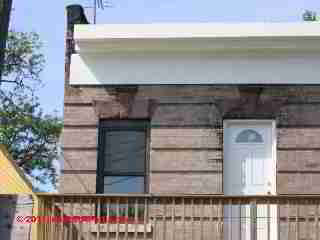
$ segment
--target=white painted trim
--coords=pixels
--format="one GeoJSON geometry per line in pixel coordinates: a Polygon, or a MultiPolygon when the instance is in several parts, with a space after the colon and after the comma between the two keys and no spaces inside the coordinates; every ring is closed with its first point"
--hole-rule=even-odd
{"type": "MultiPolygon", "coordinates": [[[[223,120],[223,161],[224,163],[225,149],[225,144],[226,140],[225,129],[231,124],[251,123],[254,124],[254,123],[261,124],[271,124],[272,132],[271,136],[272,146],[272,163],[275,171],[273,171],[274,176],[274,185],[272,190],[271,191],[271,195],[277,195],[277,153],[277,137],[276,122],[275,120],[271,120],[263,119],[262,120],[256,119],[225,119],[227,120],[223,120]]],[[[224,179],[223,181],[223,194],[224,192],[224,179]]],[[[224,166],[223,168],[223,180],[224,178],[224,166]]]]}
{"type": "Polygon", "coordinates": [[[270,37],[320,37],[319,22],[304,22],[270,23],[259,22],[255,23],[160,23],[138,24],[109,24],[87,25],[83,24],[75,26],[74,38],[77,40],[83,39],[84,40],[121,39],[150,39],[173,38],[225,38],[270,37]]]}
{"type": "Polygon", "coordinates": [[[319,45],[320,35],[320,26],[319,22],[309,23],[300,22],[302,23],[163,23],[141,24],[115,24],[93,25],[75,25],[74,37],[77,53],[86,52],[134,51],[139,51],[156,50],[163,51],[167,50],[174,51],[180,50],[185,51],[204,49],[205,50],[218,50],[223,51],[251,49],[290,49],[291,51],[316,49],[320,49],[319,45]]]}

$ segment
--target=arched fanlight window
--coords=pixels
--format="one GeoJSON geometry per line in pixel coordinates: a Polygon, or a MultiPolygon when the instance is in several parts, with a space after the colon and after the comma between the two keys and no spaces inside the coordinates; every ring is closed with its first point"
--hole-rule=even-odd
{"type": "Polygon", "coordinates": [[[235,142],[238,143],[263,143],[263,139],[261,135],[257,132],[251,129],[246,129],[239,133],[237,137],[235,142]]]}

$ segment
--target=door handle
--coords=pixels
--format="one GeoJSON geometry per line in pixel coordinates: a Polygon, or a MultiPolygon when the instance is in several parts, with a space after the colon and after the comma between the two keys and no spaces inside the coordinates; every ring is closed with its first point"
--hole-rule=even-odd
{"type": "Polygon", "coordinates": [[[246,182],[245,164],[246,163],[245,160],[241,160],[241,183],[243,187],[245,186],[246,182]]]}

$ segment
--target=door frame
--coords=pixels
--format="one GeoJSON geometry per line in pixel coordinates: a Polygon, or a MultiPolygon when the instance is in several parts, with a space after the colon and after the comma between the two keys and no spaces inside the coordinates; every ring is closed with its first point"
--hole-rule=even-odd
{"type": "Polygon", "coordinates": [[[272,149],[272,154],[271,152],[272,159],[272,163],[275,169],[274,173],[273,171],[274,186],[271,192],[271,195],[277,195],[277,158],[276,160],[277,152],[277,136],[276,121],[273,119],[224,119],[223,122],[223,142],[222,146],[223,150],[222,175],[222,191],[223,195],[225,195],[224,172],[224,165],[225,157],[224,159],[226,148],[225,149],[226,137],[225,130],[229,125],[234,124],[238,124],[236,123],[243,124],[247,123],[250,124],[270,124],[272,133],[271,135],[272,149]]]}

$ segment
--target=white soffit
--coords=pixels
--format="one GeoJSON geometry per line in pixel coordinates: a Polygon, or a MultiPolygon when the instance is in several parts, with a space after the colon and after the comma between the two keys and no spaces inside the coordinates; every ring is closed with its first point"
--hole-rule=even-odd
{"type": "Polygon", "coordinates": [[[78,52],[91,52],[112,51],[119,50],[123,51],[130,50],[158,50],[168,49],[173,50],[211,49],[256,49],[263,48],[267,49],[271,48],[282,49],[320,49],[319,43],[320,37],[320,23],[316,22],[300,22],[296,23],[163,23],[141,24],[115,24],[93,25],[75,25],[74,37],[78,52]]]}

